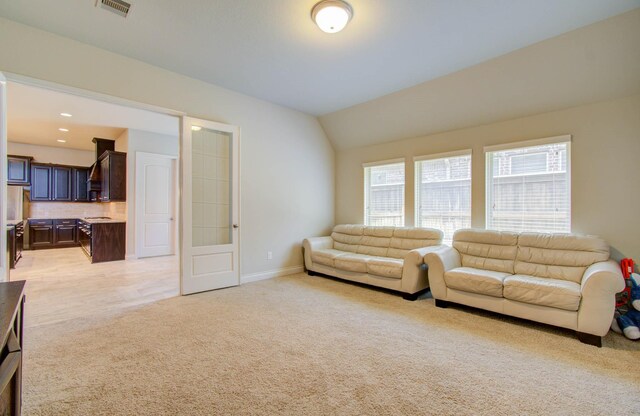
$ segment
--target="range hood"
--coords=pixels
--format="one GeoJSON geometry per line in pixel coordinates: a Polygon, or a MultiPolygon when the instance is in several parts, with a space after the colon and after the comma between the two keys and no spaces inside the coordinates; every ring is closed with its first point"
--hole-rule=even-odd
{"type": "Polygon", "coordinates": [[[96,144],[96,162],[91,166],[90,171],[87,182],[88,186],[88,191],[101,191],[101,175],[99,161],[100,156],[106,151],[115,151],[115,140],[99,138],[94,137],[92,142],[96,144]]]}

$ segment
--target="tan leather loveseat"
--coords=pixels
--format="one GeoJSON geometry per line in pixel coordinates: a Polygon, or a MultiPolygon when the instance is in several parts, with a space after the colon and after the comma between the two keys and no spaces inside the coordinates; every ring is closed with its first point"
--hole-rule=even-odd
{"type": "Polygon", "coordinates": [[[468,229],[456,231],[453,238],[453,247],[441,246],[436,250],[425,255],[425,262],[429,268],[430,288],[437,306],[446,307],[449,301],[570,329],[577,331],[578,337],[582,342],[601,346],[601,339],[608,331],[614,314],[615,294],[623,289],[624,284],[619,265],[609,258],[609,245],[598,237],[566,234],[518,233],[468,229]]]}
{"type": "Polygon", "coordinates": [[[337,225],[330,236],[305,239],[303,243],[305,265],[309,274],[319,273],[402,292],[405,299],[414,300],[418,294],[428,288],[429,284],[423,258],[427,251],[442,243],[443,234],[441,230],[422,228],[378,227],[358,225],[337,225]]]}

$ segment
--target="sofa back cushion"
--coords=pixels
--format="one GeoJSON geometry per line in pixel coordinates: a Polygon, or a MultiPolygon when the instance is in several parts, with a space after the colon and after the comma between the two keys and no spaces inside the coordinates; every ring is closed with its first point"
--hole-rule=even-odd
{"type": "Polygon", "coordinates": [[[410,250],[423,247],[427,247],[441,244],[443,237],[443,231],[431,228],[394,228],[393,235],[390,241],[387,256],[393,258],[404,259],[410,250]]]}
{"type": "Polygon", "coordinates": [[[519,274],[570,281],[580,284],[586,268],[597,262],[609,260],[609,246],[605,241],[597,237],[568,234],[532,233],[521,233],[518,238],[518,250],[515,265],[515,273],[519,274]]]}
{"type": "Polygon", "coordinates": [[[394,227],[381,227],[365,226],[362,239],[358,248],[357,253],[369,255],[373,256],[386,257],[390,241],[394,231],[394,227]]]}
{"type": "Polygon", "coordinates": [[[455,232],[453,238],[453,246],[460,253],[462,266],[507,273],[514,273],[514,263],[516,258],[518,237],[518,233],[475,229],[463,229],[455,232]]]}
{"type": "Polygon", "coordinates": [[[333,230],[331,236],[333,240],[333,248],[338,250],[352,252],[356,253],[362,239],[363,233],[365,227],[361,225],[336,225],[333,230]]]}

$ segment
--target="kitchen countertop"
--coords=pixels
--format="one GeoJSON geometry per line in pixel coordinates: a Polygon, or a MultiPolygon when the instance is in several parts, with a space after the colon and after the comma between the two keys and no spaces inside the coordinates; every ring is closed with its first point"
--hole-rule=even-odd
{"type": "Polygon", "coordinates": [[[7,220],[7,226],[10,227],[16,226],[18,224],[24,221],[25,220],[7,220]]]}
{"type": "MultiPolygon", "coordinates": [[[[76,218],[76,219],[84,221],[91,224],[106,223],[126,223],[126,220],[113,218],[111,219],[94,219],[80,218],[76,218]]],[[[75,218],[63,217],[65,218],[59,217],[35,217],[31,218],[31,217],[27,220],[43,220],[66,219],[73,219],[75,218]]]]}

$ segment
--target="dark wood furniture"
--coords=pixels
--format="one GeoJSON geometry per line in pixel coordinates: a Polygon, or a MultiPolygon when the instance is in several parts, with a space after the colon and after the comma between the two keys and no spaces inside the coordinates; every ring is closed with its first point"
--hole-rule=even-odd
{"type": "Polygon", "coordinates": [[[78,228],[76,219],[29,219],[29,243],[31,249],[42,249],[72,247],[78,245],[78,228]]]}
{"type": "Polygon", "coordinates": [[[20,259],[21,259],[22,255],[24,239],[24,222],[22,221],[14,225],[7,225],[7,246],[9,254],[9,263],[10,269],[13,269],[20,259]]]}
{"type": "Polygon", "coordinates": [[[53,166],[52,171],[51,192],[53,201],[72,201],[72,168],[65,166],[53,166]]]}
{"type": "Polygon", "coordinates": [[[91,223],[83,220],[79,220],[80,245],[85,253],[93,263],[122,260],[125,260],[126,222],[103,222],[91,223]]]}
{"type": "Polygon", "coordinates": [[[84,202],[88,201],[86,176],[88,175],[88,168],[61,165],[34,163],[31,164],[31,190],[30,197],[31,201],[84,202]]]}
{"type": "Polygon", "coordinates": [[[30,186],[30,176],[31,178],[30,164],[34,157],[26,156],[9,155],[7,159],[7,165],[8,169],[7,176],[7,184],[11,185],[30,186]]]}
{"type": "Polygon", "coordinates": [[[72,169],[73,187],[72,198],[74,202],[85,202],[89,201],[88,178],[89,172],[89,168],[84,168],[74,167],[72,169]]]}
{"type": "Polygon", "coordinates": [[[31,188],[30,197],[31,201],[50,201],[52,195],[51,190],[52,172],[51,165],[32,163],[31,166],[31,188]]]}
{"type": "Polygon", "coordinates": [[[126,153],[111,151],[105,151],[100,157],[98,161],[100,168],[100,183],[101,183],[99,200],[103,202],[126,201],[126,153]]]}
{"type": "Polygon", "coordinates": [[[21,415],[22,395],[22,362],[23,340],[24,295],[25,281],[17,281],[0,283],[0,329],[2,336],[2,349],[0,353],[0,415],[21,415]]]}

